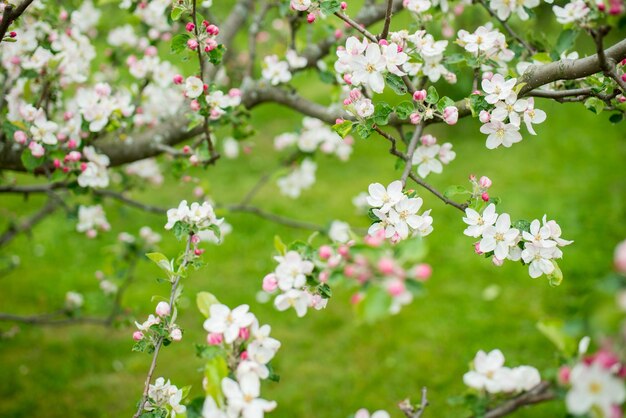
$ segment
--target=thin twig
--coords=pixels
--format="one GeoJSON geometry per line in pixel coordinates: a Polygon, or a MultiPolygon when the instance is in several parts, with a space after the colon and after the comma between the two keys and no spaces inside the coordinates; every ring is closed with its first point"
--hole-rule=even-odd
{"type": "Polygon", "coordinates": [[[484,416],[484,418],[497,418],[508,415],[513,412],[525,406],[541,403],[555,399],[555,394],[552,390],[549,382],[543,381],[534,388],[529,391],[503,403],[487,412],[484,416]]]}
{"type": "Polygon", "coordinates": [[[613,79],[618,85],[622,91],[623,94],[626,94],[626,81],[622,80],[615,70],[616,62],[606,56],[603,44],[603,39],[609,32],[611,28],[608,26],[602,26],[595,30],[591,30],[590,33],[596,45],[596,49],[601,69],[605,75],[613,79]]]}
{"type": "Polygon", "coordinates": [[[423,130],[423,123],[416,126],[411,139],[407,148],[407,155],[406,164],[402,173],[401,180],[403,188],[406,186],[407,179],[413,167],[412,161],[419,141],[423,130]]]}
{"type": "Polygon", "coordinates": [[[407,418],[421,418],[426,408],[429,404],[427,397],[427,388],[423,386],[421,393],[421,401],[419,407],[415,407],[408,398],[397,405],[407,418]]]}
{"type": "Polygon", "coordinates": [[[432,186],[420,178],[414,173],[410,172],[409,176],[411,179],[421,186],[425,188],[445,203],[445,204],[450,205],[464,212],[468,205],[464,203],[462,204],[458,203],[447,198],[440,192],[432,186]]]}
{"type": "Polygon", "coordinates": [[[347,23],[371,41],[377,44],[378,40],[375,35],[374,35],[358,23],[343,13],[341,12],[336,12],[335,15],[347,23]]]}
{"type": "Polygon", "coordinates": [[[393,0],[387,0],[387,7],[385,17],[384,26],[382,31],[380,35],[379,34],[379,39],[386,39],[389,33],[389,32],[391,21],[392,12],[393,0]]]}

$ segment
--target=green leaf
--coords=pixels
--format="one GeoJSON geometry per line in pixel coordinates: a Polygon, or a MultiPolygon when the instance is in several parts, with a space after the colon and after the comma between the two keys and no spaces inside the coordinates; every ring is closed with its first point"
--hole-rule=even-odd
{"type": "Polygon", "coordinates": [[[375,124],[380,125],[387,125],[389,117],[392,112],[392,108],[388,104],[384,102],[380,102],[375,104],[375,111],[373,115],[373,120],[375,124]]]}
{"type": "Polygon", "coordinates": [[[318,74],[321,81],[326,84],[335,84],[336,80],[335,76],[332,72],[325,70],[327,71],[319,71],[318,74]]]}
{"type": "Polygon", "coordinates": [[[364,297],[357,306],[357,312],[361,318],[367,322],[373,322],[385,316],[389,315],[389,310],[391,306],[392,299],[388,292],[379,286],[371,285],[367,290],[364,297]]]}
{"type": "Polygon", "coordinates": [[[320,1],[320,9],[326,16],[331,15],[339,11],[341,7],[341,4],[339,0],[322,0],[324,1],[320,1]]]}
{"type": "Polygon", "coordinates": [[[553,272],[552,273],[548,275],[548,279],[550,286],[555,287],[559,286],[562,283],[563,279],[563,274],[558,264],[555,260],[551,260],[555,268],[553,272]]]}
{"type": "Polygon", "coordinates": [[[210,307],[215,304],[219,304],[218,299],[212,294],[208,292],[198,292],[196,298],[196,303],[199,310],[207,319],[210,315],[210,307]]]}
{"type": "Polygon", "coordinates": [[[43,164],[45,160],[44,156],[36,158],[31,153],[30,149],[27,148],[22,151],[21,157],[21,161],[26,170],[32,172],[36,168],[43,164]]]}
{"type": "Polygon", "coordinates": [[[484,96],[480,95],[472,94],[474,95],[470,95],[470,104],[469,102],[471,112],[474,117],[484,110],[488,110],[491,106],[490,104],[486,102],[484,96]]]}
{"type": "Polygon", "coordinates": [[[616,124],[622,121],[623,119],[623,113],[614,113],[609,117],[609,121],[614,124],[616,124]]]}
{"type": "Polygon", "coordinates": [[[466,195],[464,194],[470,195],[473,193],[464,187],[459,185],[453,185],[446,188],[443,193],[444,197],[445,197],[449,199],[452,197],[460,195],[466,195]]]}
{"type": "Polygon", "coordinates": [[[171,53],[177,54],[182,52],[182,51],[186,50],[187,46],[187,42],[190,38],[190,34],[184,33],[182,34],[178,34],[173,37],[171,41],[170,48],[171,53]]]}
{"type": "Polygon", "coordinates": [[[221,406],[222,396],[221,383],[223,379],[228,376],[228,367],[225,358],[222,356],[216,356],[207,362],[205,366],[204,373],[206,380],[205,392],[207,396],[211,396],[215,399],[218,406],[221,406]]]}
{"type": "Polygon", "coordinates": [[[344,120],[342,123],[333,125],[332,129],[340,136],[344,138],[348,135],[349,135],[353,128],[354,124],[354,123],[348,120],[344,120]]]}
{"type": "Polygon", "coordinates": [[[602,112],[605,106],[605,102],[600,99],[596,97],[589,97],[584,103],[585,107],[591,111],[596,114],[598,114],[602,112]]]}
{"type": "Polygon", "coordinates": [[[396,75],[391,73],[386,73],[385,80],[387,84],[395,93],[399,95],[403,95],[408,92],[407,88],[402,78],[396,75]]]}
{"type": "Polygon", "coordinates": [[[172,20],[175,21],[179,20],[184,10],[185,9],[183,9],[179,7],[173,7],[170,15],[172,20]]]}
{"type": "Polygon", "coordinates": [[[445,57],[445,62],[448,64],[458,64],[464,62],[466,60],[463,54],[458,53],[454,53],[449,55],[445,57]]]}
{"type": "Polygon", "coordinates": [[[532,56],[532,60],[535,60],[544,63],[548,63],[552,62],[552,59],[548,53],[544,52],[540,52],[540,53],[535,54],[532,56]]]}
{"type": "Polygon", "coordinates": [[[530,222],[526,220],[518,220],[512,223],[512,227],[517,229],[521,231],[530,232],[530,228],[531,222],[530,222]]]}
{"type": "Polygon", "coordinates": [[[577,37],[580,32],[570,29],[568,29],[561,32],[557,41],[554,51],[556,55],[556,60],[559,59],[561,54],[566,51],[572,48],[577,37]]]}
{"type": "Polygon", "coordinates": [[[365,124],[358,124],[356,128],[357,133],[362,139],[366,139],[370,136],[371,136],[373,128],[372,128],[371,124],[367,123],[365,124]]]}
{"type": "Polygon", "coordinates": [[[400,119],[406,119],[415,111],[415,107],[413,102],[409,101],[404,101],[395,107],[395,112],[400,119]]]}
{"type": "Polygon", "coordinates": [[[208,345],[196,344],[196,356],[202,359],[207,360],[211,360],[217,356],[224,356],[224,350],[221,346],[217,345],[208,345]]]}
{"type": "Polygon", "coordinates": [[[318,285],[318,290],[323,299],[328,299],[332,297],[332,291],[329,285],[325,283],[318,285]]]}
{"type": "Polygon", "coordinates": [[[430,86],[428,89],[427,93],[426,102],[430,104],[434,104],[438,102],[439,98],[439,94],[434,86],[430,86]]]}
{"type": "Polygon", "coordinates": [[[287,250],[287,247],[282,240],[279,235],[275,235],[274,238],[274,246],[277,251],[280,255],[285,255],[287,250]]]}
{"type": "Polygon", "coordinates": [[[397,244],[396,248],[397,252],[397,257],[396,257],[401,264],[416,264],[422,261],[425,256],[427,252],[427,248],[423,240],[419,237],[415,237],[410,239],[404,240],[397,244]]]}
{"type": "Polygon", "coordinates": [[[210,62],[215,65],[219,65],[221,62],[226,49],[223,44],[219,44],[217,47],[209,52],[208,51],[209,61],[210,62]]]}
{"type": "Polygon", "coordinates": [[[444,96],[438,101],[437,105],[437,109],[441,112],[447,107],[452,106],[456,105],[455,104],[454,100],[446,96],[444,96]]]}
{"type": "Polygon", "coordinates": [[[544,320],[537,323],[537,329],[555,345],[559,351],[561,351],[567,358],[575,354],[577,350],[577,343],[575,339],[564,332],[564,326],[562,320],[544,320]]]}

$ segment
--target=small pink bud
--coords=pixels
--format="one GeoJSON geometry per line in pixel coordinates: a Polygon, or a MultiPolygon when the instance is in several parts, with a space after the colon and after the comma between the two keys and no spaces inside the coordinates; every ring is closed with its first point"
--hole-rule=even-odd
{"type": "Polygon", "coordinates": [[[343,36],[343,32],[340,29],[336,29],[334,35],[335,39],[339,39],[343,36]]]}
{"type": "Polygon", "coordinates": [[[425,134],[427,135],[423,135],[420,139],[421,144],[425,146],[431,146],[435,145],[437,141],[435,137],[429,134],[425,134]]]}
{"type": "Polygon", "coordinates": [[[246,360],[249,358],[248,352],[247,351],[243,351],[240,355],[240,359],[245,361],[246,360]]]}
{"type": "Polygon", "coordinates": [[[142,332],[140,331],[135,331],[132,336],[133,340],[138,341],[142,340],[144,336],[142,332]]]}
{"type": "Polygon", "coordinates": [[[350,98],[346,98],[345,100],[344,98],[343,105],[346,106],[347,106],[351,104],[352,102],[350,98]]]}
{"type": "Polygon", "coordinates": [[[474,245],[474,250],[476,254],[480,255],[484,254],[483,253],[480,248],[480,242],[476,242],[474,245]]]}
{"type": "Polygon", "coordinates": [[[64,173],[68,173],[70,170],[70,168],[66,166],[65,167],[64,166],[62,170],[63,172],[64,173]]]}
{"type": "Polygon", "coordinates": [[[604,3],[600,3],[598,4],[597,5],[599,10],[601,11],[605,11],[606,7],[604,3]]]}
{"type": "Polygon", "coordinates": [[[222,343],[223,339],[223,338],[222,334],[218,333],[209,333],[207,336],[207,343],[210,345],[218,345],[222,343]]]}
{"type": "Polygon", "coordinates": [[[346,265],[343,272],[346,277],[353,277],[355,273],[355,269],[353,265],[346,265]]]}
{"type": "Polygon", "coordinates": [[[486,202],[490,201],[489,200],[489,196],[487,192],[485,192],[481,194],[481,199],[486,202]]]}
{"type": "Polygon", "coordinates": [[[486,176],[482,176],[479,180],[479,182],[478,182],[481,188],[487,189],[491,187],[492,183],[492,181],[486,176]]]}
{"type": "Polygon", "coordinates": [[[346,10],[347,8],[347,3],[344,1],[340,3],[340,6],[342,10],[346,10]]]}
{"type": "Polygon", "coordinates": [[[193,193],[196,198],[200,198],[205,195],[204,189],[200,186],[198,186],[194,188],[193,193]]]}
{"type": "Polygon", "coordinates": [[[482,110],[479,114],[479,119],[481,123],[487,123],[490,121],[491,117],[490,113],[488,111],[484,110],[482,110]]]}
{"type": "Polygon", "coordinates": [[[187,42],[187,44],[188,48],[192,50],[196,50],[198,48],[198,44],[197,40],[193,39],[189,39],[187,42]]]}
{"type": "Polygon", "coordinates": [[[476,180],[476,176],[474,174],[470,174],[469,176],[469,180],[472,182],[475,182],[476,180]]]}
{"type": "Polygon", "coordinates": [[[9,34],[9,35],[11,38],[15,38],[17,35],[18,34],[14,31],[11,31],[9,34]]]}
{"type": "Polygon", "coordinates": [[[338,247],[338,252],[342,257],[347,258],[349,255],[349,247],[346,245],[342,245],[338,247]]]}
{"type": "Polygon", "coordinates": [[[354,102],[355,102],[359,101],[362,97],[362,93],[357,89],[352,89],[349,94],[349,98],[354,102]]]}
{"type": "Polygon", "coordinates": [[[626,102],[626,96],[622,95],[621,95],[617,97],[617,100],[621,103],[622,103],[626,102]]]}
{"type": "Polygon", "coordinates": [[[54,159],[53,163],[54,167],[58,169],[59,168],[61,167],[61,161],[58,159],[54,159]]]}
{"type": "Polygon", "coordinates": [[[493,265],[494,265],[498,267],[502,266],[504,262],[504,260],[498,258],[494,256],[493,255],[492,260],[493,265]]]}
{"type": "Polygon", "coordinates": [[[192,244],[196,245],[197,244],[199,243],[201,239],[199,235],[195,234],[193,235],[192,235],[190,239],[192,244]]]}
{"type": "Polygon", "coordinates": [[[171,331],[170,336],[170,337],[173,341],[178,342],[182,340],[182,332],[180,328],[175,328],[171,331]]]}
{"type": "Polygon", "coordinates": [[[209,52],[217,48],[218,46],[218,44],[216,40],[212,38],[210,38],[205,41],[205,49],[204,47],[205,52],[209,52]]]}
{"type": "Polygon", "coordinates": [[[327,245],[324,245],[319,248],[318,252],[319,256],[322,260],[326,260],[330,258],[332,256],[333,252],[331,247],[327,245]]]}
{"type": "Polygon", "coordinates": [[[344,74],[343,78],[346,83],[346,84],[351,85],[352,85],[351,76],[348,74],[344,74]]]}
{"type": "Polygon", "coordinates": [[[625,241],[620,242],[615,249],[614,254],[614,264],[615,270],[619,273],[626,275],[626,239],[625,241]]]}
{"type": "Polygon", "coordinates": [[[206,27],[206,31],[209,35],[216,36],[219,34],[219,29],[216,25],[212,24],[211,24],[206,27]]]}
{"type": "Polygon", "coordinates": [[[427,94],[426,90],[422,89],[422,90],[415,91],[413,95],[413,100],[420,102],[425,100],[427,96],[427,94]]]}
{"type": "Polygon", "coordinates": [[[193,165],[197,165],[199,163],[199,159],[197,155],[194,154],[189,157],[189,162],[193,165]]]}
{"type": "Polygon", "coordinates": [[[206,20],[203,20],[202,24],[206,29],[207,25],[208,27],[210,23],[206,20]]]}
{"type": "Polygon", "coordinates": [[[156,307],[155,312],[158,316],[163,317],[167,316],[170,314],[171,310],[169,303],[165,302],[166,301],[162,301],[158,303],[156,307]]]}
{"type": "Polygon", "coordinates": [[[406,287],[403,281],[401,280],[392,280],[387,286],[387,290],[390,295],[396,297],[400,295],[406,291],[406,287]]]}
{"type": "Polygon", "coordinates": [[[195,24],[191,22],[188,22],[186,25],[186,29],[189,33],[190,32],[194,31],[195,27],[195,24]]]}
{"type": "Polygon", "coordinates": [[[558,371],[558,382],[562,385],[569,385],[570,379],[570,368],[567,366],[562,366],[558,371]]]}
{"type": "Polygon", "coordinates": [[[492,79],[494,75],[493,72],[487,71],[482,74],[482,79],[485,80],[490,80],[492,79]]]}
{"type": "Polygon", "coordinates": [[[453,125],[457,123],[458,119],[458,109],[454,106],[449,106],[444,109],[443,114],[443,120],[449,125],[453,125]]]}
{"type": "Polygon", "coordinates": [[[84,172],[87,168],[88,167],[87,163],[83,162],[80,164],[80,168],[81,172],[84,172]]]}
{"type": "Polygon", "coordinates": [[[188,154],[191,152],[191,147],[187,145],[185,145],[182,150],[183,153],[188,154]]]}
{"type": "Polygon", "coordinates": [[[19,65],[21,62],[21,60],[19,56],[12,56],[10,60],[11,64],[15,65],[19,65]]]}
{"type": "Polygon", "coordinates": [[[611,15],[618,15],[622,13],[622,8],[621,4],[617,3],[614,3],[610,6],[608,14],[609,13],[611,15]]]}
{"type": "Polygon", "coordinates": [[[340,118],[338,118],[335,120],[335,124],[340,124],[344,122],[344,119],[340,118]]]}
{"type": "Polygon", "coordinates": [[[622,81],[625,81],[626,83],[626,73],[622,74],[621,77],[622,81]]]}
{"type": "Polygon", "coordinates": [[[203,249],[197,248],[194,250],[194,254],[197,256],[203,255],[202,254],[206,251],[203,249]]]}
{"type": "Polygon", "coordinates": [[[364,241],[368,246],[375,247],[379,247],[383,243],[385,238],[383,230],[379,230],[375,235],[367,235],[364,237],[364,241]]]}
{"type": "Polygon", "coordinates": [[[229,89],[228,96],[232,98],[241,97],[242,95],[242,93],[240,89],[236,88],[229,89]]]}
{"type": "Polygon", "coordinates": [[[263,290],[269,293],[273,292],[277,289],[278,285],[276,277],[272,272],[264,277],[262,286],[263,290]]]}
{"type": "Polygon", "coordinates": [[[151,57],[157,56],[158,52],[157,48],[156,47],[151,45],[152,46],[147,47],[144,52],[144,55],[151,57]]]}
{"type": "Polygon", "coordinates": [[[77,143],[76,140],[72,139],[71,139],[67,142],[67,146],[69,149],[73,149],[77,147],[77,143]]]}
{"type": "Polygon", "coordinates": [[[16,131],[15,131],[13,136],[16,143],[17,142],[19,144],[25,144],[27,140],[27,136],[25,132],[20,130],[16,131]]]}
{"type": "Polygon", "coordinates": [[[364,295],[360,293],[356,293],[352,295],[349,302],[355,305],[359,303],[364,299],[364,295]]]}
{"type": "Polygon", "coordinates": [[[623,66],[626,66],[626,58],[624,59],[619,63],[623,66]]]}
{"type": "Polygon", "coordinates": [[[321,272],[320,273],[318,278],[321,283],[325,283],[328,281],[330,274],[328,271],[325,270],[321,272]]]}
{"type": "Polygon", "coordinates": [[[309,24],[313,23],[316,19],[316,17],[314,13],[309,13],[307,16],[307,21],[309,24]]]}
{"type": "Polygon", "coordinates": [[[177,85],[181,85],[183,83],[184,79],[184,77],[180,74],[175,74],[173,78],[173,83],[177,85]]]}
{"type": "Polygon", "coordinates": [[[250,332],[248,328],[242,327],[244,328],[240,328],[239,333],[239,338],[243,340],[247,340],[249,338],[250,334],[250,332]]]}
{"type": "Polygon", "coordinates": [[[190,103],[190,108],[192,111],[196,111],[196,112],[200,110],[201,106],[199,102],[200,101],[193,99],[190,103]]]}
{"type": "Polygon", "coordinates": [[[432,268],[429,264],[423,263],[419,264],[415,267],[415,278],[421,281],[425,281],[429,279],[432,274],[432,268]]]}
{"type": "Polygon", "coordinates": [[[382,257],[378,262],[377,266],[379,270],[382,274],[389,275],[393,274],[393,273],[395,269],[395,265],[394,260],[387,257],[382,257]]]}
{"type": "Polygon", "coordinates": [[[389,44],[389,42],[385,39],[380,39],[378,43],[380,44],[378,45],[384,46],[388,46],[389,44]]]}
{"type": "Polygon", "coordinates": [[[68,19],[69,15],[69,14],[66,10],[62,10],[59,15],[60,20],[64,21],[68,19]]]}
{"type": "Polygon", "coordinates": [[[416,112],[410,114],[410,123],[416,125],[420,123],[422,117],[421,117],[420,113],[416,112]]]}

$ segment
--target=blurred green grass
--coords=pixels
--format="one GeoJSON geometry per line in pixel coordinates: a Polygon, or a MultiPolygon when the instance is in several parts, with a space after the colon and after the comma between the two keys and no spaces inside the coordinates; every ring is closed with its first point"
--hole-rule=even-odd
{"type": "MultiPolygon", "coordinates": [[[[581,319],[596,301],[590,296],[598,280],[610,268],[613,247],[626,236],[626,133],[621,125],[609,125],[605,115],[596,116],[577,105],[561,105],[538,101],[538,106],[548,112],[548,121],[537,128],[539,136],[524,135],[524,141],[510,149],[487,150],[476,121],[463,120],[455,127],[432,127],[426,131],[453,143],[458,157],[438,176],[428,178],[440,190],[451,184],[464,184],[470,172],[494,179],[493,194],[502,198],[501,209],[516,218],[539,218],[546,213],[561,224],[565,238],[574,240],[560,264],[566,278],[559,288],[550,288],[544,279],[530,279],[524,267],[510,262],[500,268],[473,254],[472,240],[462,235],[461,214],[420,190],[426,206],[433,209],[435,231],[427,239],[430,250],[426,261],[435,266],[425,297],[404,308],[400,314],[370,325],[356,323],[346,290],[338,289],[326,310],[297,319],[293,312],[277,313],[271,305],[254,302],[263,276],[274,268],[272,240],[276,233],[286,240],[307,238],[308,232],[292,230],[245,214],[226,214],[234,229],[221,246],[207,248],[207,267],[191,275],[186,282],[179,323],[185,330],[184,340],[162,351],[156,375],[170,378],[178,387],[193,383],[192,395],[201,393],[200,361],[195,359],[193,343],[203,341],[202,317],[195,308],[195,292],[209,290],[230,306],[248,302],[261,322],[273,325],[273,335],[284,343],[274,364],[282,382],[264,384],[264,397],[279,401],[273,417],[345,417],[362,407],[394,411],[396,403],[408,396],[418,399],[421,386],[429,387],[429,417],[460,417],[463,411],[446,400],[464,391],[461,377],[477,350],[502,348],[509,365],[532,364],[541,369],[555,366],[552,345],[534,329],[537,321],[546,318],[581,319]],[[500,287],[499,297],[490,301],[483,299],[483,289],[494,284],[500,287]]],[[[150,357],[132,352],[131,328],[119,330],[90,326],[48,328],[22,326],[14,338],[0,341],[0,417],[105,417],[130,416],[139,397],[150,357]]],[[[19,255],[22,265],[1,278],[0,311],[24,314],[50,311],[60,307],[67,289],[85,293],[88,313],[102,313],[94,271],[105,267],[106,249],[115,242],[118,231],[136,233],[143,224],[163,233],[162,252],[173,256],[181,245],[162,229],[166,219],[108,201],[103,203],[114,231],[89,241],[74,231],[75,222],[60,212],[42,222],[29,236],[21,236],[1,251],[2,256],[19,255]]],[[[348,164],[323,156],[318,159],[317,184],[297,200],[280,197],[275,183],[270,183],[253,203],[269,211],[323,224],[335,218],[366,227],[368,219],[355,213],[350,200],[372,182],[386,183],[399,177],[385,140],[374,136],[367,140],[356,140],[355,152],[348,164]]],[[[237,202],[262,174],[273,168],[271,145],[274,135],[300,127],[300,118],[289,109],[268,104],[254,111],[253,124],[258,129],[252,154],[234,161],[222,159],[216,167],[195,173],[218,202],[237,202]]],[[[167,285],[156,284],[157,268],[144,261],[138,268],[135,282],[123,300],[137,318],[143,318],[155,308],[149,297],[168,293],[167,285]]],[[[192,200],[193,185],[181,186],[171,180],[161,188],[133,194],[136,199],[166,207],[176,206],[180,199],[192,200]]],[[[1,227],[12,214],[26,215],[42,202],[41,197],[0,196],[1,227]]],[[[330,99],[327,90],[304,74],[298,79],[307,97],[330,99]]],[[[519,417],[555,416],[564,410],[557,402],[517,413],[519,417]]],[[[12,326],[1,322],[0,332],[12,326]]]]}
{"type": "MultiPolygon", "coordinates": [[[[564,237],[574,240],[560,263],[566,278],[559,288],[550,288],[544,279],[530,279],[524,267],[510,263],[499,269],[472,253],[472,239],[463,236],[461,214],[422,192],[428,208],[432,206],[435,230],[427,240],[430,250],[427,260],[434,266],[434,274],[427,286],[428,294],[394,316],[371,325],[356,323],[345,291],[338,291],[325,311],[310,313],[300,320],[291,312],[279,313],[254,301],[262,276],[272,270],[273,235],[280,234],[286,240],[306,237],[309,233],[291,230],[245,214],[226,215],[234,229],[221,246],[210,247],[205,255],[209,266],[188,278],[180,321],[185,330],[184,341],[165,349],[156,372],[173,380],[176,385],[192,384],[198,394],[201,378],[192,342],[203,342],[202,318],[195,308],[194,294],[202,289],[213,292],[227,305],[249,303],[261,321],[272,324],[274,334],[283,344],[275,363],[282,382],[265,384],[264,395],[279,402],[273,417],[345,417],[360,407],[394,409],[395,403],[407,396],[418,397],[421,386],[429,386],[430,416],[460,416],[460,410],[447,404],[447,398],[464,391],[461,377],[477,349],[502,348],[510,365],[531,364],[543,368],[554,366],[553,346],[534,329],[537,320],[580,316],[596,280],[610,268],[613,246],[626,235],[625,219],[626,211],[624,164],[626,146],[624,130],[577,106],[539,103],[548,113],[548,122],[511,149],[485,150],[476,121],[464,120],[451,129],[431,129],[442,140],[452,141],[458,156],[440,175],[429,178],[439,188],[464,182],[470,172],[494,179],[493,194],[502,197],[501,209],[519,218],[541,217],[545,212],[562,225],[564,237]],[[482,290],[495,283],[502,290],[494,301],[483,300],[482,290]]],[[[44,328],[24,326],[13,339],[0,341],[0,417],[97,417],[130,415],[139,393],[149,361],[146,355],[131,353],[131,329],[117,330],[96,327],[44,328]]],[[[113,244],[117,231],[135,232],[144,224],[161,231],[165,218],[107,202],[103,203],[114,230],[94,240],[86,240],[73,231],[74,223],[59,212],[32,231],[32,240],[23,235],[2,251],[4,255],[19,254],[23,265],[0,279],[3,286],[2,311],[25,314],[56,309],[69,289],[85,293],[89,302],[98,292],[94,271],[103,267],[103,247],[113,244]]],[[[273,182],[254,201],[265,209],[320,223],[333,219],[346,220],[357,226],[366,226],[367,218],[355,214],[350,199],[373,181],[386,182],[399,176],[383,139],[358,140],[350,162],[344,164],[328,157],[319,157],[318,182],[297,201],[279,197],[273,182]]],[[[264,127],[251,154],[234,161],[226,160],[198,176],[210,183],[210,194],[221,202],[235,202],[272,163],[265,156],[274,133],[285,131],[295,118],[281,107],[265,106],[255,116],[255,125],[264,127]]],[[[154,308],[149,296],[168,292],[165,285],[156,285],[157,269],[146,262],[140,264],[136,281],[125,297],[125,304],[141,319],[154,308]]],[[[147,190],[133,196],[143,201],[170,207],[183,198],[191,199],[192,186],[176,187],[172,182],[158,190],[147,190]]],[[[28,212],[39,199],[23,202],[21,198],[2,196],[2,211],[28,212]]],[[[553,403],[517,416],[551,416],[562,408],[553,403]]],[[[173,237],[164,232],[163,252],[173,255],[180,247],[173,237]]]]}

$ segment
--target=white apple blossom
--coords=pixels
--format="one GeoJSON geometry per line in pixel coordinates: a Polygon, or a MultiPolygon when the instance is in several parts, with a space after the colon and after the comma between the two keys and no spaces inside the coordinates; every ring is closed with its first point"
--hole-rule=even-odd
{"type": "Polygon", "coordinates": [[[386,213],[396,204],[401,201],[404,197],[402,190],[402,182],[398,180],[391,182],[386,189],[382,184],[378,183],[370,184],[368,188],[369,194],[367,202],[371,207],[379,208],[380,212],[386,213]]]}
{"type": "Polygon", "coordinates": [[[266,400],[259,398],[260,394],[260,381],[253,376],[249,375],[245,375],[237,382],[227,377],[222,380],[222,390],[227,402],[227,412],[228,416],[233,418],[241,416],[244,418],[263,418],[265,412],[272,411],[276,406],[276,402],[266,400]]]}
{"type": "Polygon", "coordinates": [[[264,79],[268,81],[272,85],[276,85],[289,82],[292,77],[290,70],[289,65],[287,61],[280,61],[276,55],[271,55],[264,58],[264,67],[262,71],[262,75],[264,79]]]}
{"type": "Polygon", "coordinates": [[[184,91],[187,98],[193,99],[199,97],[204,91],[204,84],[202,80],[198,77],[194,76],[191,76],[186,79],[184,91]]]}
{"type": "Polygon", "coordinates": [[[328,235],[333,241],[342,243],[346,243],[350,238],[350,227],[348,223],[336,220],[331,223],[329,230],[328,235]]]}
{"type": "Polygon", "coordinates": [[[477,353],[472,363],[474,369],[464,374],[463,380],[466,385],[474,389],[482,391],[484,390],[492,394],[501,393],[519,392],[531,390],[541,382],[541,378],[537,369],[531,366],[519,366],[512,369],[504,366],[504,356],[500,350],[496,349],[488,353],[481,350],[477,353]]]}
{"type": "Polygon", "coordinates": [[[173,228],[177,222],[185,223],[197,230],[201,230],[206,229],[213,225],[218,227],[224,222],[223,218],[217,218],[213,209],[210,203],[205,201],[201,204],[197,202],[193,202],[190,207],[186,200],[182,200],[177,208],[169,209],[167,213],[168,220],[165,226],[166,231],[173,228]]]}
{"type": "Polygon", "coordinates": [[[214,304],[209,307],[210,315],[203,325],[204,329],[211,333],[223,334],[225,342],[229,344],[234,342],[238,337],[240,329],[250,326],[255,319],[255,316],[249,312],[249,306],[245,304],[237,307],[231,311],[226,305],[220,304],[214,304]]]}
{"type": "Polygon", "coordinates": [[[626,391],[623,380],[615,376],[611,371],[603,368],[599,363],[595,362],[590,365],[581,362],[572,368],[569,378],[572,386],[566,396],[565,401],[568,412],[577,416],[586,414],[590,412],[595,408],[599,409],[604,417],[613,417],[612,410],[613,406],[622,404],[626,399],[626,391]]]}
{"type": "Polygon", "coordinates": [[[536,278],[544,274],[549,275],[555,270],[555,266],[551,260],[554,256],[554,248],[547,248],[531,243],[526,243],[521,255],[525,263],[529,265],[529,274],[531,278],[536,278]]]}
{"type": "Polygon", "coordinates": [[[135,175],[141,178],[146,180],[155,185],[161,185],[164,179],[160,169],[155,159],[151,158],[147,159],[136,161],[127,165],[125,169],[125,172],[130,175],[135,175]]]}
{"type": "Polygon", "coordinates": [[[522,136],[519,132],[519,127],[511,123],[506,124],[500,121],[492,121],[481,126],[480,132],[488,135],[486,142],[486,147],[489,149],[495,149],[501,145],[508,148],[522,140],[522,136]]]}
{"type": "Polygon", "coordinates": [[[537,135],[532,125],[542,123],[546,120],[546,114],[543,110],[534,108],[534,98],[529,98],[527,101],[528,107],[524,110],[523,117],[523,122],[525,123],[526,127],[530,134],[537,135]]]}
{"type": "Polygon", "coordinates": [[[301,289],[306,283],[306,276],[312,273],[314,266],[312,262],[304,259],[302,257],[297,251],[289,251],[283,256],[278,256],[274,257],[279,264],[275,271],[278,282],[278,286],[281,290],[286,291],[292,289],[301,289]]]}
{"type": "Polygon", "coordinates": [[[101,205],[87,206],[80,205],[78,212],[78,223],[75,229],[79,232],[86,232],[88,236],[93,237],[97,236],[97,230],[107,231],[110,229],[110,225],[107,220],[103,209],[101,205]]]}
{"type": "Polygon", "coordinates": [[[315,174],[317,166],[311,159],[306,159],[289,174],[278,179],[277,183],[282,194],[292,198],[296,198],[300,196],[302,190],[310,188],[315,182],[315,174]]]}
{"type": "Polygon", "coordinates": [[[424,178],[428,176],[431,172],[440,174],[443,170],[443,164],[437,159],[440,150],[440,146],[436,144],[431,146],[421,146],[417,148],[413,156],[412,163],[417,166],[417,172],[420,177],[424,178]]]}
{"type": "Polygon", "coordinates": [[[531,9],[539,6],[540,2],[539,0],[491,0],[490,5],[491,9],[495,11],[499,19],[506,20],[514,13],[515,13],[519,16],[521,20],[528,20],[530,16],[525,9],[531,9]]]}
{"type": "Polygon", "coordinates": [[[465,235],[476,238],[481,237],[486,228],[494,225],[498,217],[495,204],[491,203],[487,207],[483,212],[482,215],[470,207],[465,210],[466,215],[463,219],[464,222],[469,225],[464,231],[465,235]]]}
{"type": "Polygon", "coordinates": [[[420,231],[423,226],[425,221],[423,217],[417,214],[423,203],[423,199],[419,198],[406,198],[397,203],[388,213],[388,219],[392,227],[387,229],[387,232],[392,234],[386,238],[391,238],[396,232],[402,240],[408,238],[410,232],[417,230],[420,231]]]}
{"type": "Polygon", "coordinates": [[[276,308],[280,311],[284,311],[292,307],[294,308],[296,312],[298,317],[302,317],[306,314],[310,299],[310,295],[306,291],[291,289],[284,293],[277,296],[274,302],[276,308]]]}
{"type": "Polygon", "coordinates": [[[390,418],[390,417],[389,413],[383,410],[374,411],[371,415],[367,409],[361,408],[363,409],[359,409],[354,415],[354,418],[390,418]]]}
{"type": "Polygon", "coordinates": [[[566,24],[571,23],[582,20],[589,14],[590,10],[586,3],[582,0],[575,0],[568,3],[563,7],[557,6],[558,5],[553,6],[553,10],[556,16],[557,23],[566,24]]]}
{"type": "Polygon", "coordinates": [[[484,229],[479,246],[480,250],[484,253],[494,251],[494,254],[498,259],[503,260],[509,255],[510,248],[517,244],[517,240],[520,234],[518,229],[511,228],[510,216],[505,213],[499,215],[494,226],[488,226],[484,229]]]}
{"type": "Polygon", "coordinates": [[[376,93],[382,93],[384,89],[385,84],[383,76],[383,72],[386,68],[386,63],[385,59],[378,44],[372,43],[368,44],[364,55],[359,55],[353,58],[351,65],[352,73],[352,84],[356,86],[363,85],[369,88],[376,93]]]}
{"type": "Polygon", "coordinates": [[[494,104],[501,100],[505,100],[512,92],[517,80],[516,78],[512,78],[506,81],[503,76],[499,74],[495,74],[491,79],[483,79],[481,83],[482,89],[486,94],[485,99],[487,103],[494,104]]]}

